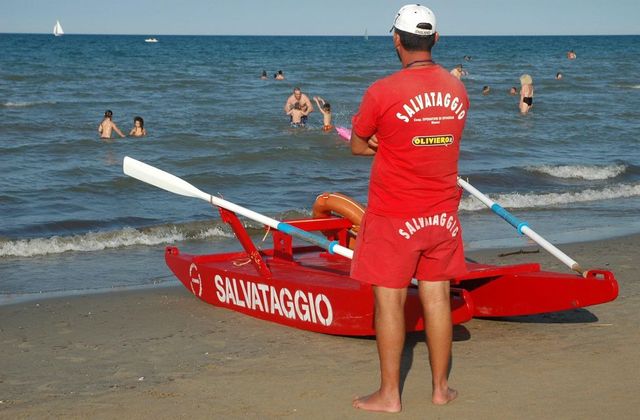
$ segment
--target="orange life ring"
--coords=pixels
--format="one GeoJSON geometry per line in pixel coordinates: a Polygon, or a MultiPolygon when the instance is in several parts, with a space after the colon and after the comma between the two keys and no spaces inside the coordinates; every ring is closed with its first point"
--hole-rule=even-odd
{"type": "Polygon", "coordinates": [[[349,248],[354,249],[355,245],[355,238],[359,230],[365,210],[365,206],[347,195],[335,192],[324,192],[317,197],[313,205],[312,212],[312,218],[318,218],[329,217],[334,214],[344,217],[352,223],[348,244],[349,248]]]}

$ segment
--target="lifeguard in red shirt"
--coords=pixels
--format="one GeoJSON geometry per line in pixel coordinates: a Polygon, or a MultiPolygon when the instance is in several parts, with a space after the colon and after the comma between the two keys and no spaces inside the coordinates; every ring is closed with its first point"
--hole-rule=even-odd
{"type": "Polygon", "coordinates": [[[354,155],[376,155],[372,166],[367,209],[357,240],[351,275],[355,279],[372,284],[376,299],[376,329],[381,371],[381,387],[371,395],[353,400],[354,407],[368,410],[393,412],[401,410],[400,389],[400,361],[405,335],[404,304],[411,278],[419,280],[419,292],[423,306],[433,381],[432,400],[435,404],[445,404],[457,397],[457,392],[448,386],[448,375],[451,352],[452,330],[449,296],[449,280],[466,272],[461,229],[457,214],[461,191],[457,185],[459,150],[469,104],[463,83],[432,60],[431,49],[438,39],[435,15],[427,7],[408,4],[399,10],[393,28],[393,42],[404,69],[374,83],[365,93],[359,111],[353,118],[351,148],[354,155]]]}

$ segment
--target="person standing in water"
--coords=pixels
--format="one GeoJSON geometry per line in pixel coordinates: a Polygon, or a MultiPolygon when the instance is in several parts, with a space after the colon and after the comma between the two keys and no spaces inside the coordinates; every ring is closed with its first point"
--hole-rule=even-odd
{"type": "Polygon", "coordinates": [[[146,136],[147,133],[145,128],[144,127],[144,121],[142,117],[138,116],[134,117],[134,126],[129,133],[129,136],[137,137],[141,137],[146,136]]]}
{"type": "Polygon", "coordinates": [[[467,72],[463,69],[463,65],[461,64],[459,64],[455,66],[450,72],[452,75],[460,80],[462,79],[462,77],[467,75],[467,72]]]}
{"type": "Polygon", "coordinates": [[[528,113],[532,106],[534,92],[533,85],[532,77],[527,74],[523,74],[520,78],[521,86],[520,93],[520,97],[519,108],[521,113],[524,114],[528,113]]]}
{"type": "Polygon", "coordinates": [[[110,139],[111,137],[112,131],[115,131],[120,137],[124,138],[125,136],[122,132],[112,120],[113,114],[111,110],[107,110],[104,114],[104,118],[98,127],[98,131],[102,139],[110,139]]]}
{"type": "Polygon", "coordinates": [[[367,396],[355,398],[352,403],[355,408],[373,411],[398,412],[402,409],[400,390],[400,367],[406,332],[404,310],[408,287],[413,277],[417,279],[423,311],[432,377],[432,403],[440,405],[447,404],[458,396],[448,383],[452,343],[452,323],[450,301],[450,280],[465,274],[466,270],[461,229],[457,214],[461,191],[457,184],[459,151],[469,103],[464,84],[441,66],[433,62],[431,51],[439,36],[436,30],[436,19],[431,9],[414,3],[400,8],[393,25],[393,43],[403,69],[375,82],[365,92],[359,110],[352,120],[351,152],[355,155],[374,156],[368,192],[368,204],[357,239],[350,276],[361,282],[371,284],[375,299],[375,326],[381,381],[378,390],[367,396]]]}
{"type": "Polygon", "coordinates": [[[293,107],[287,114],[290,116],[290,126],[296,128],[305,127],[306,120],[303,120],[304,116],[304,112],[302,110],[299,102],[296,102],[293,107]]]}
{"type": "Polygon", "coordinates": [[[287,99],[284,106],[284,113],[291,116],[290,112],[294,107],[295,104],[298,103],[303,113],[301,120],[302,123],[306,125],[309,114],[314,111],[313,105],[306,94],[302,93],[300,87],[294,87],[293,92],[287,99]]]}
{"type": "Polygon", "coordinates": [[[329,103],[326,102],[323,98],[318,96],[314,96],[313,98],[317,105],[319,110],[323,116],[323,131],[332,131],[334,127],[331,123],[332,121],[331,107],[329,103]]]}

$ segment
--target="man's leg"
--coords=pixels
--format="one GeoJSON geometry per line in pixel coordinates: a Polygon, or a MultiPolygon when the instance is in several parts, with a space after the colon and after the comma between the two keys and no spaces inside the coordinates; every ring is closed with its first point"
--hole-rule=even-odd
{"type": "Polygon", "coordinates": [[[400,372],[401,358],[404,345],[405,331],[404,306],[407,294],[407,289],[394,289],[374,286],[375,304],[375,319],[376,339],[379,356],[381,377],[381,382],[379,390],[367,396],[354,399],[353,407],[373,411],[397,412],[401,411],[400,384],[400,372]]]}
{"type": "Polygon", "coordinates": [[[450,281],[433,282],[419,281],[419,291],[424,313],[426,340],[429,352],[429,358],[432,374],[432,403],[441,405],[448,403],[457,397],[457,391],[448,387],[448,373],[450,365],[452,342],[452,324],[450,304],[450,281]]]}

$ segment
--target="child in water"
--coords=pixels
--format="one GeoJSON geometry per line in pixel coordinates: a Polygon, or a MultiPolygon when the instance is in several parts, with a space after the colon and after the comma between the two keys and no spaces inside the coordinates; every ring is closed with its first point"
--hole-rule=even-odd
{"type": "Polygon", "coordinates": [[[529,74],[523,74],[520,78],[521,85],[520,96],[519,108],[521,113],[524,114],[528,113],[532,105],[533,96],[534,92],[532,78],[529,74]]]}
{"type": "Polygon", "coordinates": [[[98,131],[102,139],[110,139],[113,130],[121,137],[126,137],[112,120],[113,114],[111,110],[106,110],[104,114],[104,118],[98,127],[98,131]]]}
{"type": "Polygon", "coordinates": [[[293,108],[286,113],[292,118],[290,123],[291,127],[299,128],[305,126],[305,124],[302,120],[303,116],[305,115],[303,111],[299,102],[295,102],[293,108]]]}
{"type": "Polygon", "coordinates": [[[322,98],[318,96],[314,96],[313,98],[323,116],[323,131],[330,131],[333,129],[333,125],[331,123],[332,117],[330,104],[328,103],[322,98]]]}
{"type": "Polygon", "coordinates": [[[144,121],[142,117],[138,116],[137,116],[135,117],[134,118],[134,126],[129,133],[129,136],[138,137],[142,137],[147,135],[146,131],[144,127],[144,121]]]}

